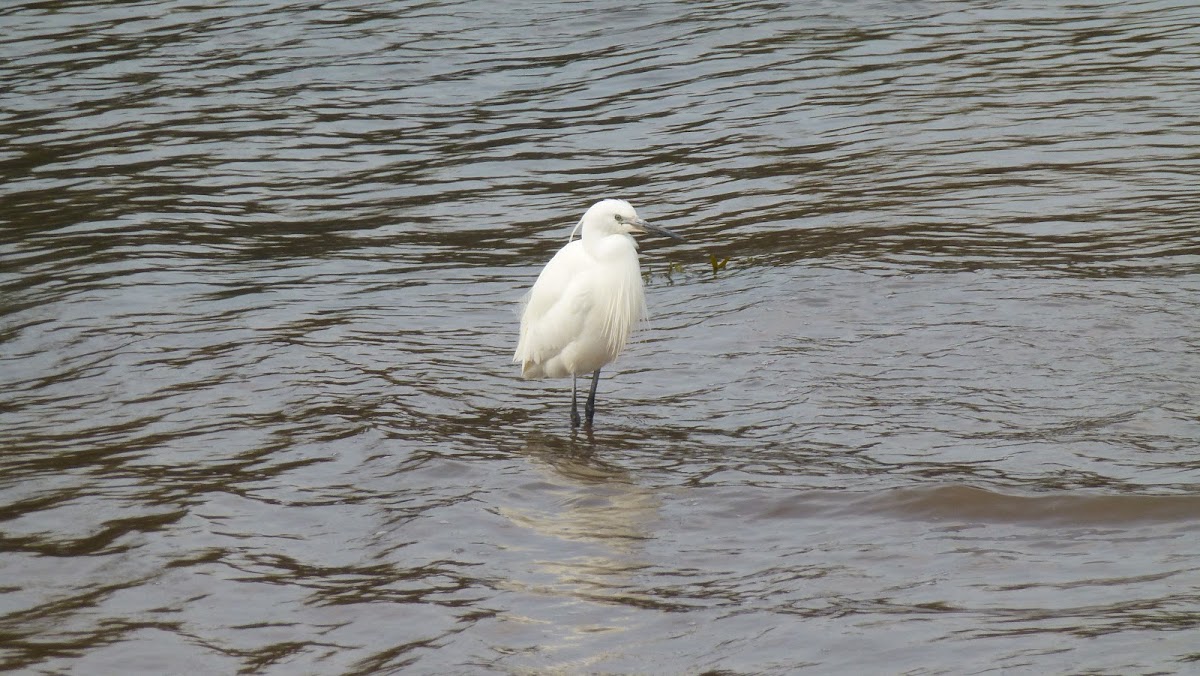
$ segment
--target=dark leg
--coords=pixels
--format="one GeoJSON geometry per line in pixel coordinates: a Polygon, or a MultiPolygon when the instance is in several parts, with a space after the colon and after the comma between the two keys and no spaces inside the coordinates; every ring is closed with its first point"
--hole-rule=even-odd
{"type": "Polygon", "coordinates": [[[585,408],[587,427],[591,427],[595,411],[595,397],[600,374],[600,369],[596,369],[592,375],[590,391],[585,408]]]}
{"type": "Polygon", "coordinates": [[[576,388],[577,380],[576,376],[573,376],[572,385],[572,397],[571,418],[573,427],[578,427],[580,424],[580,417],[578,413],[577,406],[576,388]]]}

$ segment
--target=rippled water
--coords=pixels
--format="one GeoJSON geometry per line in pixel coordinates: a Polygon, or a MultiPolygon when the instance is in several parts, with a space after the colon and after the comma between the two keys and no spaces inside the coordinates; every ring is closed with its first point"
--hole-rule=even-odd
{"type": "Polygon", "coordinates": [[[1200,12],[1190,3],[439,3],[122,3],[41,1],[0,7],[0,669],[45,673],[771,673],[1190,672],[1200,661],[1200,198],[1200,12]],[[516,302],[592,200],[624,196],[647,218],[688,235],[689,244],[643,240],[652,323],[602,379],[594,433],[570,431],[568,381],[523,382],[512,364],[516,302]]]}

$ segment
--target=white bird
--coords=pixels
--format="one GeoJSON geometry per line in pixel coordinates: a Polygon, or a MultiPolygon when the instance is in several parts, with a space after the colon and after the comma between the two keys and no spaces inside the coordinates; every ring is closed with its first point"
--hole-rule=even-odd
{"type": "Polygon", "coordinates": [[[558,251],[541,272],[529,293],[524,297],[519,339],[513,361],[522,365],[522,377],[529,379],[572,377],[572,425],[579,426],[576,392],[577,376],[590,372],[593,376],[585,410],[587,425],[591,426],[594,415],[596,389],[601,367],[613,361],[623,349],[634,326],[647,316],[637,244],[631,234],[652,232],[682,240],[680,235],[643,221],[627,201],[606,198],[587,210],[564,247],[558,251]],[[581,228],[581,238],[572,242],[575,232],[581,228]]]}

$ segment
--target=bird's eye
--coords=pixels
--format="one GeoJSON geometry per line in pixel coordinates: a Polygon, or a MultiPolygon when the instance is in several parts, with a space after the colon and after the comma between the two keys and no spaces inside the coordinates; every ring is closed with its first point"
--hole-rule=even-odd
{"type": "Polygon", "coordinates": [[[624,217],[619,214],[614,215],[615,219],[618,223],[623,223],[624,221],[624,217]]]}

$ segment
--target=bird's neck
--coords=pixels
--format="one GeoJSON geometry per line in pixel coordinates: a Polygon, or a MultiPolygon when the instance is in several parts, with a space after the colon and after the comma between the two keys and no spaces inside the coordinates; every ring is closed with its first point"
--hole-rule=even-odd
{"type": "Polygon", "coordinates": [[[607,260],[626,257],[632,254],[636,257],[638,246],[636,241],[630,234],[612,234],[588,237],[586,233],[583,239],[584,248],[593,259],[600,260],[607,260]]]}

